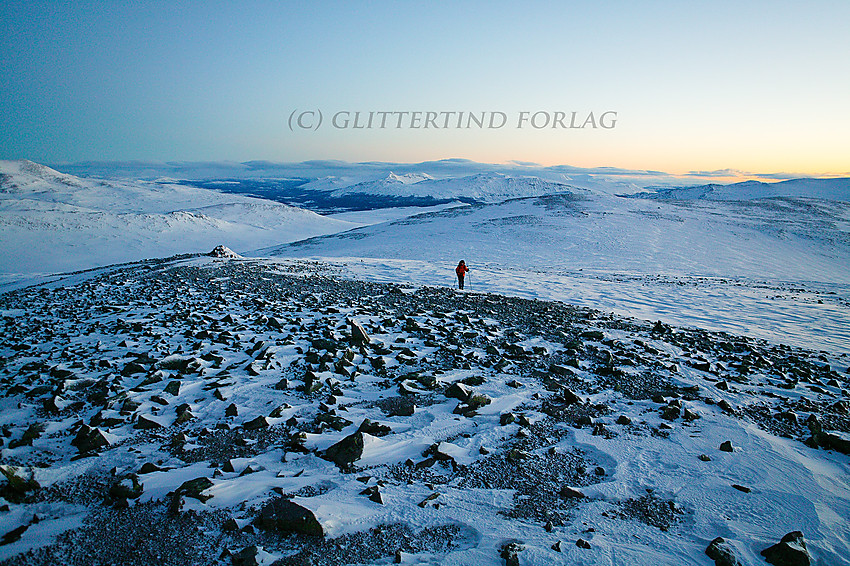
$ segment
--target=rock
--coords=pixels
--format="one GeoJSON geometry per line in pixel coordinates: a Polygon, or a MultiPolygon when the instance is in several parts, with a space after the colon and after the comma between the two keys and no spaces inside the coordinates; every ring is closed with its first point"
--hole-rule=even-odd
{"type": "Polygon", "coordinates": [[[568,405],[577,404],[582,403],[582,399],[571,390],[565,387],[561,389],[560,393],[560,397],[563,402],[568,405]]]}
{"type": "Polygon", "coordinates": [[[127,377],[140,373],[147,373],[147,368],[137,362],[128,362],[122,370],[121,373],[122,376],[127,377]]]}
{"type": "Polygon", "coordinates": [[[87,453],[94,452],[111,444],[105,434],[98,428],[92,428],[86,425],[82,425],[71,444],[76,447],[80,453],[87,453]]]}
{"type": "Polygon", "coordinates": [[[482,407],[491,403],[491,399],[487,396],[482,394],[473,394],[467,401],[470,410],[474,411],[482,407]]]}
{"type": "Polygon", "coordinates": [[[349,467],[362,456],[364,445],[363,433],[359,431],[344,438],[330,447],[322,454],[322,458],[333,462],[343,469],[349,467]]]}
{"type": "Polygon", "coordinates": [[[290,385],[290,381],[286,378],[284,378],[277,382],[278,383],[274,386],[275,390],[283,391],[289,389],[290,385]]]}
{"type": "Polygon", "coordinates": [[[231,403],[225,410],[225,416],[229,417],[233,417],[238,416],[238,409],[235,403],[231,403]]]}
{"type": "Polygon", "coordinates": [[[588,542],[583,539],[579,538],[576,543],[576,546],[583,549],[590,549],[591,547],[590,543],[588,542]]]}
{"type": "Polygon", "coordinates": [[[559,492],[560,497],[566,499],[575,498],[580,499],[585,498],[585,495],[580,491],[568,486],[562,486],[559,492]]]}
{"type": "Polygon", "coordinates": [[[524,547],[520,544],[516,542],[510,542],[503,545],[500,552],[500,557],[505,560],[505,566],[519,566],[519,562],[518,553],[524,550],[524,547]]]}
{"type": "Polygon", "coordinates": [[[138,473],[141,474],[146,474],[160,471],[164,471],[164,468],[160,468],[160,467],[150,462],[145,462],[141,467],[138,473]]]}
{"type": "Polygon", "coordinates": [[[362,346],[370,343],[371,340],[364,328],[359,322],[353,319],[348,319],[348,323],[351,331],[351,335],[350,342],[354,345],[362,346]]]}
{"type": "Polygon", "coordinates": [[[121,500],[136,499],[141,496],[144,490],[143,486],[139,481],[137,474],[129,474],[110,486],[109,492],[109,497],[113,500],[121,500]]]}
{"type": "Polygon", "coordinates": [[[735,556],[733,547],[722,537],[717,537],[709,544],[705,551],[707,556],[715,561],[715,566],[743,566],[741,562],[735,556]]]}
{"type": "Polygon", "coordinates": [[[465,404],[473,394],[473,390],[467,386],[461,383],[454,383],[446,389],[445,396],[451,398],[456,398],[465,404]]]}
{"type": "Polygon", "coordinates": [[[246,422],[242,425],[245,430],[258,430],[264,428],[268,428],[269,424],[265,416],[261,415],[253,419],[246,422]]]}
{"type": "Polygon", "coordinates": [[[561,542],[559,539],[556,543],[551,546],[552,549],[558,552],[562,552],[561,546],[561,542]]]}
{"type": "MultiPolygon", "coordinates": [[[[231,558],[233,566],[260,566],[269,565],[277,561],[278,557],[264,550],[262,546],[252,545],[245,548],[231,558]]],[[[246,529],[251,526],[249,525],[246,529]]]]}
{"type": "Polygon", "coordinates": [[[411,416],[415,413],[416,405],[412,400],[402,397],[394,397],[385,400],[381,407],[382,409],[386,411],[388,416],[411,416]]]}
{"type": "Polygon", "coordinates": [[[163,427],[163,425],[156,421],[143,415],[140,415],[137,420],[133,428],[140,430],[153,430],[158,429],[163,427]]]}
{"type": "Polygon", "coordinates": [[[382,496],[379,490],[378,486],[372,486],[360,492],[361,495],[367,495],[371,501],[383,505],[383,501],[382,496]]]}
{"type": "Polygon", "coordinates": [[[510,413],[505,413],[500,416],[500,424],[503,426],[514,423],[517,419],[515,414],[508,412],[510,413]]]}
{"type": "Polygon", "coordinates": [[[625,415],[620,415],[616,421],[617,424],[622,425],[629,425],[633,422],[630,418],[625,415]]]}
{"type": "Polygon", "coordinates": [[[809,566],[811,563],[811,556],[808,552],[802,532],[798,531],[794,531],[783,536],[780,542],[762,551],[761,554],[767,562],[776,566],[809,566]]]}
{"type": "Polygon", "coordinates": [[[385,436],[391,433],[392,429],[388,426],[373,422],[368,419],[364,419],[358,429],[358,432],[363,432],[377,437],[385,436]]]}
{"type": "Polygon", "coordinates": [[[719,450],[727,452],[734,452],[734,448],[731,442],[732,441],[726,440],[728,441],[725,441],[720,445],[719,450]]]}
{"type": "Polygon", "coordinates": [[[698,458],[702,461],[707,462],[711,461],[711,459],[708,455],[704,454],[701,454],[698,458]]]}
{"type": "Polygon", "coordinates": [[[684,420],[689,421],[691,421],[696,420],[701,418],[699,414],[687,408],[685,408],[683,412],[683,416],[684,420]]]}
{"type": "Polygon", "coordinates": [[[218,245],[210,252],[207,255],[211,257],[220,258],[238,258],[242,256],[240,256],[227,247],[223,245],[218,245]]]}
{"type": "Polygon", "coordinates": [[[28,529],[29,525],[22,525],[4,534],[0,540],[0,546],[8,545],[19,540],[25,531],[28,529]]]}
{"type": "Polygon", "coordinates": [[[23,502],[29,493],[39,490],[42,486],[35,480],[33,473],[29,479],[19,476],[16,470],[10,466],[2,465],[0,468],[0,473],[6,479],[5,483],[0,484],[0,496],[10,502],[15,503],[23,502]]]}
{"type": "Polygon", "coordinates": [[[213,497],[210,495],[203,495],[202,492],[207,489],[213,486],[215,484],[208,478],[203,476],[185,482],[172,493],[175,496],[182,496],[191,497],[197,499],[203,503],[213,497]]]}
{"type": "Polygon", "coordinates": [[[736,484],[732,484],[733,488],[744,493],[750,493],[751,489],[747,487],[736,484]]]}
{"type": "Polygon", "coordinates": [[[174,396],[180,395],[179,394],[181,382],[174,380],[169,382],[163,390],[163,392],[168,393],[174,396]]]}
{"type": "Polygon", "coordinates": [[[681,412],[680,408],[674,405],[668,405],[662,409],[660,415],[662,419],[668,420],[672,421],[680,417],[681,412]]]}
{"type": "Polygon", "coordinates": [[[262,507],[256,522],[259,528],[285,535],[292,533],[298,533],[306,535],[323,537],[324,533],[321,525],[316,518],[313,512],[285,498],[280,497],[271,501],[262,507]]]}

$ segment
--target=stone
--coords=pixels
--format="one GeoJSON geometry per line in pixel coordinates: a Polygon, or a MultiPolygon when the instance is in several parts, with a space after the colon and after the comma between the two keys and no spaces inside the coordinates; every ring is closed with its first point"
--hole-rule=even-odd
{"type": "Polygon", "coordinates": [[[573,498],[580,499],[587,497],[580,491],[568,486],[562,486],[559,492],[560,497],[567,499],[573,498]]]}
{"type": "Polygon", "coordinates": [[[364,419],[358,429],[358,432],[363,432],[377,437],[385,436],[391,433],[392,429],[388,426],[373,422],[368,419],[364,419]]]}
{"type": "Polygon", "coordinates": [[[733,547],[723,537],[717,537],[709,544],[705,551],[707,556],[715,561],[715,566],[743,566],[735,555],[733,547]]]}
{"type": "Polygon", "coordinates": [[[174,380],[169,382],[163,390],[163,392],[168,393],[174,396],[180,395],[179,394],[181,382],[174,380]]]}
{"type": "Polygon", "coordinates": [[[576,404],[580,404],[582,402],[581,398],[570,389],[565,387],[561,389],[560,393],[560,397],[563,402],[568,405],[576,404]]]}
{"type": "Polygon", "coordinates": [[[261,415],[251,420],[246,422],[242,425],[245,430],[258,430],[264,428],[268,428],[269,424],[265,416],[261,415]]]}
{"type": "Polygon", "coordinates": [[[588,542],[583,539],[579,538],[576,543],[576,546],[583,549],[590,549],[591,547],[590,543],[588,542]]]}
{"type": "Polygon", "coordinates": [[[379,490],[378,486],[372,486],[360,492],[361,495],[367,495],[372,502],[383,505],[383,501],[382,496],[379,490]]]}
{"type": "Polygon", "coordinates": [[[500,416],[500,424],[503,426],[514,423],[517,419],[515,414],[508,412],[510,413],[505,413],[500,416]]]}
{"type": "Polygon", "coordinates": [[[616,421],[617,424],[622,425],[629,425],[633,422],[632,421],[628,416],[624,415],[620,415],[616,421]]]}
{"type": "Polygon", "coordinates": [[[811,556],[807,549],[804,538],[803,533],[799,531],[794,531],[783,536],[780,542],[762,551],[761,554],[767,562],[776,566],[810,566],[811,562],[811,556]]]}
{"type": "Polygon", "coordinates": [[[359,431],[344,438],[330,447],[322,454],[322,458],[333,462],[343,469],[349,467],[362,456],[364,445],[364,440],[363,433],[359,431]]]}
{"type": "Polygon", "coordinates": [[[231,403],[225,410],[225,416],[229,417],[233,417],[238,416],[238,409],[235,403],[231,403]]]}
{"type": "Polygon", "coordinates": [[[446,397],[458,399],[465,404],[473,394],[473,390],[467,386],[461,383],[454,383],[446,389],[445,394],[446,397]]]}
{"type": "Polygon", "coordinates": [[[660,415],[662,419],[668,420],[672,421],[680,417],[681,412],[680,408],[674,405],[668,405],[662,409],[660,415]]]}
{"type": "Polygon", "coordinates": [[[35,480],[33,473],[29,479],[19,476],[15,469],[9,466],[4,465],[0,467],[0,473],[6,479],[6,483],[0,484],[0,496],[12,503],[19,503],[23,502],[29,492],[37,491],[41,488],[40,484],[35,480]]]}
{"type": "Polygon", "coordinates": [[[21,538],[23,534],[29,527],[29,525],[22,525],[4,534],[0,539],[0,546],[7,545],[17,541],[21,538]]]}
{"type": "Polygon", "coordinates": [[[294,533],[320,537],[324,536],[323,528],[316,518],[313,512],[285,498],[281,497],[272,500],[263,506],[256,521],[257,526],[264,530],[286,535],[294,533]]]}
{"type": "Polygon", "coordinates": [[[518,553],[524,550],[524,547],[520,544],[516,542],[510,542],[502,545],[500,552],[500,557],[505,560],[505,566],[519,566],[519,562],[518,553]]]}
{"type": "Polygon", "coordinates": [[[351,335],[350,342],[354,345],[360,346],[368,344],[372,341],[371,340],[368,334],[360,323],[353,319],[348,319],[348,323],[351,331],[351,335]]]}
{"type": "Polygon", "coordinates": [[[111,444],[105,434],[98,428],[92,428],[86,425],[82,425],[71,444],[76,447],[80,453],[87,453],[94,452],[111,444]]]}
{"type": "Polygon", "coordinates": [[[207,489],[213,486],[214,484],[209,478],[202,476],[185,482],[174,492],[172,492],[174,496],[184,496],[194,498],[202,502],[202,503],[213,497],[210,495],[203,495],[202,492],[207,489]]]}
{"type": "Polygon", "coordinates": [[[140,415],[135,423],[133,428],[140,430],[153,430],[158,429],[163,427],[163,425],[156,421],[143,415],[140,415]]]}
{"type": "Polygon", "coordinates": [[[698,458],[702,461],[707,462],[711,461],[711,459],[708,455],[704,454],[700,454],[698,458]]]}
{"type": "Polygon", "coordinates": [[[719,450],[726,452],[734,452],[734,448],[731,442],[732,441],[726,440],[728,441],[725,441],[720,445],[719,450]]]}

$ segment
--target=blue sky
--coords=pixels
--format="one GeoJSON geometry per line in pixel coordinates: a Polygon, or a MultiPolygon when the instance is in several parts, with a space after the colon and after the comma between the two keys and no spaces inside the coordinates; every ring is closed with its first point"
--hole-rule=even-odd
{"type": "Polygon", "coordinates": [[[497,163],[513,160],[592,167],[611,166],[680,172],[729,168],[757,172],[843,173],[850,171],[850,33],[850,2],[552,2],[370,3],[200,2],[21,2],[6,0],[0,4],[0,158],[26,158],[51,164],[84,160],[246,160],[299,161],[309,159],[375,160],[411,162],[454,157],[497,163]],[[327,120],[317,131],[290,131],[287,120],[295,110],[321,110],[327,118],[339,111],[504,112],[509,122],[500,129],[334,129],[327,120]],[[515,128],[520,111],[571,114],[617,112],[617,125],[610,129],[515,128]]]}

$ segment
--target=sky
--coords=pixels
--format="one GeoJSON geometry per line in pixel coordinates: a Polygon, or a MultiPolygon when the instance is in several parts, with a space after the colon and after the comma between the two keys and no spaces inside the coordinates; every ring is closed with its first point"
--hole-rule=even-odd
{"type": "Polygon", "coordinates": [[[728,169],[757,173],[846,174],[850,171],[850,48],[850,1],[828,1],[464,2],[142,2],[102,1],[50,2],[3,0],[0,8],[0,159],[26,158],[51,165],[89,160],[294,162],[316,159],[411,162],[460,157],[486,163],[525,162],[583,167],[618,167],[682,173],[728,169]],[[354,128],[355,111],[364,125],[373,112],[372,128],[354,128]]]}

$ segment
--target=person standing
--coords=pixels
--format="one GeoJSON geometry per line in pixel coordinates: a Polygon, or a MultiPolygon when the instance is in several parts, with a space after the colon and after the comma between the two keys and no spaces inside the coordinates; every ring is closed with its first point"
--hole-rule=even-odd
{"type": "Polygon", "coordinates": [[[464,289],[464,283],[465,275],[469,270],[466,265],[464,260],[461,260],[456,268],[456,272],[458,280],[459,289],[464,289]]]}

